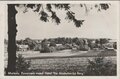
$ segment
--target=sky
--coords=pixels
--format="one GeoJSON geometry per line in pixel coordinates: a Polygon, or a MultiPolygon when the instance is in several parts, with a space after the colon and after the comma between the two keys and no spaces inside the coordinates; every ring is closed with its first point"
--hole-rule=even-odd
{"type": "MultiPolygon", "coordinates": [[[[16,16],[16,21],[18,26],[17,27],[18,32],[17,33],[17,39],[24,39],[28,37],[32,39],[41,39],[48,38],[65,37],[71,37],[88,38],[107,38],[116,39],[117,37],[117,33],[118,17],[117,13],[118,13],[117,5],[115,4],[111,4],[110,8],[107,11],[103,10],[100,12],[99,12],[95,9],[89,11],[89,8],[88,11],[87,13],[84,8],[79,8],[79,5],[77,4],[74,5],[73,4],[71,10],[76,13],[75,14],[76,18],[82,20],[80,19],[85,20],[82,26],[79,28],[76,27],[73,22],[69,22],[68,20],[65,20],[65,11],[63,10],[57,10],[53,8],[57,13],[55,14],[60,17],[61,21],[62,22],[58,25],[51,21],[49,22],[42,22],[39,18],[41,17],[38,15],[39,14],[34,12],[30,9],[27,11],[29,12],[23,13],[23,9],[25,8],[16,8],[18,12],[16,16]]],[[[5,36],[7,39],[7,28],[6,26],[6,31],[5,36]]],[[[93,5],[88,5],[87,7],[91,6],[93,5]]]]}

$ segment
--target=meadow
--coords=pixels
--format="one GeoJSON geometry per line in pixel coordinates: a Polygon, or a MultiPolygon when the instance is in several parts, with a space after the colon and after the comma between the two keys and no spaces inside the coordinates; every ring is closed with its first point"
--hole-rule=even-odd
{"type": "MultiPolygon", "coordinates": [[[[103,56],[105,58],[104,61],[110,61],[115,64],[117,63],[116,58],[116,51],[97,51],[93,50],[87,51],[79,51],[63,50],[65,51],[61,51],[49,53],[41,53],[38,51],[30,51],[22,52],[20,51],[16,53],[18,54],[22,54],[22,55],[25,59],[26,61],[30,61],[31,65],[29,69],[31,73],[32,72],[33,72],[37,74],[37,72],[39,72],[39,76],[41,71],[41,75],[46,74],[51,75],[49,74],[53,74],[55,75],[60,74],[62,75],[63,73],[67,75],[75,75],[76,73],[81,75],[83,71],[85,71],[86,68],[88,64],[88,60],[94,60],[94,58],[101,56],[103,56]],[[106,53],[108,54],[105,54],[106,53]]],[[[6,60],[5,58],[6,63],[5,65],[7,68],[6,64],[7,66],[7,53],[5,54],[6,60]]]]}

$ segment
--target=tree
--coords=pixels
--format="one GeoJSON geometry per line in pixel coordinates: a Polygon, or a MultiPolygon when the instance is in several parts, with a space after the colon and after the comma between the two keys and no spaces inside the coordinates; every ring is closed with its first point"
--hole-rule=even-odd
{"type": "Polygon", "coordinates": [[[108,43],[108,39],[104,38],[101,38],[100,41],[101,48],[103,48],[103,44],[108,43]]]}
{"type": "Polygon", "coordinates": [[[15,4],[11,5],[8,5],[8,63],[7,72],[15,72],[16,70],[16,31],[17,33],[16,25],[17,27],[15,16],[17,13],[17,12],[15,8],[15,4]]]}
{"type": "Polygon", "coordinates": [[[33,50],[37,45],[37,43],[33,40],[29,38],[27,38],[24,40],[24,44],[28,45],[30,50],[33,50]]]}
{"type": "Polygon", "coordinates": [[[101,40],[97,39],[95,41],[95,47],[98,48],[99,48],[100,41],[101,40]]]}
{"type": "Polygon", "coordinates": [[[85,41],[83,39],[77,38],[73,38],[73,41],[72,42],[76,44],[76,46],[77,44],[79,48],[77,49],[82,50],[86,50],[85,47],[85,41]]]}
{"type": "Polygon", "coordinates": [[[104,38],[102,39],[101,37],[100,42],[101,46],[102,45],[106,43],[108,43],[108,39],[104,38]]]}
{"type": "MultiPolygon", "coordinates": [[[[42,4],[23,4],[22,3],[23,7],[25,7],[25,10],[23,11],[24,13],[28,11],[28,7],[29,8],[33,9],[35,7],[36,9],[32,11],[37,12],[38,12],[39,15],[40,13],[40,20],[45,22],[49,22],[49,19],[47,18],[51,18],[56,24],[60,24],[61,22],[60,18],[57,16],[56,12],[51,9],[54,7],[57,9],[64,9],[66,12],[66,18],[64,19],[71,21],[75,24],[76,27],[81,27],[82,23],[83,25],[84,20],[82,20],[76,19],[75,15],[76,14],[69,9],[73,6],[70,6],[70,4],[48,4],[44,5],[47,7],[45,8],[44,7],[42,4]],[[51,16],[48,15],[44,10],[45,9],[47,9],[47,11],[51,13],[51,16]]],[[[16,31],[17,33],[16,25],[17,27],[16,21],[16,17],[15,19],[17,12],[15,8],[15,6],[19,7],[21,4],[8,4],[8,41],[9,39],[8,44],[8,64],[7,71],[10,72],[15,72],[16,70],[15,66],[16,68],[16,31]]],[[[100,3],[102,4],[95,4],[95,7],[99,10],[97,11],[106,10],[109,8],[110,4],[100,3]]],[[[82,8],[86,8],[85,9],[87,13],[87,5],[85,4],[80,4],[81,9],[82,8]]]]}
{"type": "Polygon", "coordinates": [[[48,45],[48,42],[45,38],[41,43],[41,48],[40,52],[45,53],[50,52],[50,49],[48,45]]]}
{"type": "Polygon", "coordinates": [[[24,40],[17,40],[16,43],[22,45],[20,44],[24,44],[24,40]]]}
{"type": "Polygon", "coordinates": [[[56,45],[56,43],[54,42],[50,42],[50,45],[48,46],[52,46],[55,47],[56,45]]]}

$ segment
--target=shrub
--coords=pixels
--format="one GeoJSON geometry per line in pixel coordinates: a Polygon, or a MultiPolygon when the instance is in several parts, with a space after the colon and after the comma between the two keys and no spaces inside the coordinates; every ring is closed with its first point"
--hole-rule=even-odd
{"type": "Polygon", "coordinates": [[[30,65],[30,61],[25,61],[24,56],[23,58],[21,54],[18,54],[18,56],[16,62],[16,70],[21,76],[21,72],[25,72],[29,70],[30,65]]]}
{"type": "Polygon", "coordinates": [[[54,42],[50,42],[50,45],[48,46],[52,46],[55,47],[56,45],[56,43],[54,42]]]}
{"type": "Polygon", "coordinates": [[[91,75],[98,76],[107,76],[116,75],[116,64],[114,64],[110,61],[107,61],[105,62],[103,57],[98,57],[93,60],[94,61],[88,60],[88,65],[85,72],[85,75],[88,75],[93,76],[91,75]]]}
{"type": "Polygon", "coordinates": [[[44,47],[46,48],[43,48],[39,51],[42,53],[46,53],[50,52],[50,48],[48,47],[44,47]]]}

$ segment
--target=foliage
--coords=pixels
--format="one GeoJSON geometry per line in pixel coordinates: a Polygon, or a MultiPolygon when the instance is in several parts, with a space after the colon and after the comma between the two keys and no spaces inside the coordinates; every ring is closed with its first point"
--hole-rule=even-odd
{"type": "Polygon", "coordinates": [[[91,75],[97,76],[101,76],[99,75],[103,76],[106,75],[104,76],[111,75],[116,75],[116,64],[114,64],[110,61],[107,61],[105,62],[103,57],[98,57],[93,60],[94,61],[88,60],[88,65],[85,72],[85,75],[90,75],[93,76],[91,75]]]}
{"type": "Polygon", "coordinates": [[[41,43],[41,48],[40,52],[45,53],[50,52],[50,49],[48,45],[48,42],[45,38],[41,43]]]}
{"type": "Polygon", "coordinates": [[[30,61],[25,61],[24,56],[23,58],[21,54],[18,54],[18,56],[16,62],[16,72],[20,73],[21,75],[21,72],[25,72],[29,70],[30,65],[30,61]]]}
{"type": "Polygon", "coordinates": [[[46,12],[42,11],[41,11],[40,15],[41,14],[40,20],[46,22],[48,21],[48,14],[46,12]]]}
{"type": "Polygon", "coordinates": [[[48,46],[52,46],[55,47],[56,45],[56,43],[54,42],[50,42],[50,45],[48,46]]]}
{"type": "Polygon", "coordinates": [[[117,49],[117,42],[116,42],[113,44],[113,48],[116,49],[117,49]]]}
{"type": "Polygon", "coordinates": [[[88,51],[88,48],[83,47],[85,48],[80,48],[77,50],[84,51],[88,51]]]}
{"type": "Polygon", "coordinates": [[[94,48],[94,44],[93,44],[91,39],[89,39],[87,40],[88,44],[88,47],[89,45],[90,49],[93,49],[94,48]]]}
{"type": "MultiPolygon", "coordinates": [[[[84,51],[88,51],[90,48],[91,50],[95,48],[101,49],[99,48],[104,49],[102,48],[106,46],[106,43],[110,43],[109,42],[107,38],[101,39],[93,39],[79,38],[78,37],[72,38],[68,37],[70,38],[66,37],[57,37],[59,38],[55,38],[43,39],[41,43],[39,42],[38,44],[37,41],[33,40],[34,39],[27,38],[24,40],[17,40],[17,44],[21,44],[25,45],[24,44],[29,46],[29,49],[32,50],[44,52],[50,52],[53,47],[54,47],[54,49],[60,50],[69,49],[76,48],[77,50],[84,51]],[[57,46],[57,44],[61,44],[63,46],[57,46]],[[52,48],[50,48],[51,46],[52,48]]],[[[117,45],[117,43],[114,43],[109,46],[115,47],[113,48],[116,49],[117,45]]]]}
{"type": "Polygon", "coordinates": [[[37,44],[35,41],[29,38],[27,38],[23,41],[25,45],[28,45],[30,50],[33,50],[37,44]]]}
{"type": "MultiPolygon", "coordinates": [[[[30,8],[34,10],[32,11],[39,13],[40,17],[40,20],[45,22],[49,22],[50,18],[51,19],[57,24],[60,24],[61,22],[61,21],[60,17],[57,16],[56,11],[53,10],[53,8],[58,9],[56,10],[62,9],[66,11],[66,15],[65,19],[73,22],[76,27],[81,27],[82,23],[83,25],[84,20],[78,19],[75,17],[75,13],[72,11],[71,10],[72,4],[68,4],[64,3],[65,4],[43,4],[45,5],[41,4],[16,4],[17,8],[18,7],[21,5],[23,5],[25,8],[23,12],[24,13],[28,12],[28,8],[30,8]],[[52,14],[50,16],[48,13],[48,12],[52,14]]],[[[106,3],[101,3],[99,4],[95,4],[94,7],[96,8],[97,8],[98,11],[105,10],[109,9],[110,5],[109,3],[104,4],[106,3]]],[[[84,8],[87,13],[88,11],[88,5],[86,4],[78,4],[81,6],[78,8],[84,8]]],[[[92,11],[93,7],[92,7],[90,7],[92,11]]]]}
{"type": "Polygon", "coordinates": [[[100,44],[102,45],[106,43],[108,43],[108,39],[107,39],[103,38],[105,39],[100,39],[100,44]]]}

